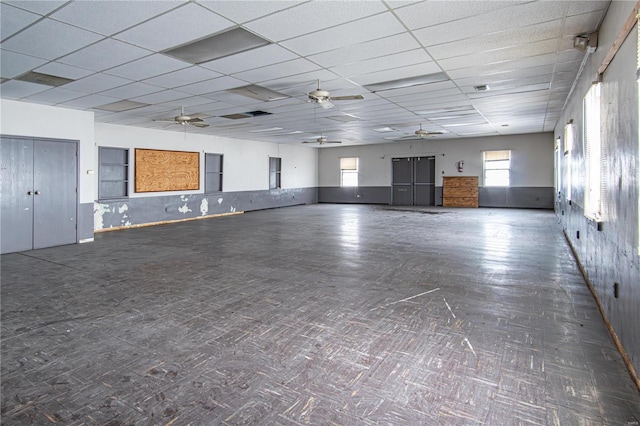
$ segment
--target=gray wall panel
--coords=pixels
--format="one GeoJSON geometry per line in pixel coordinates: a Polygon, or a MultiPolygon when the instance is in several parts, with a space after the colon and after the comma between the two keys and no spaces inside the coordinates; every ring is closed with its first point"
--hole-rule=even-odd
{"type": "Polygon", "coordinates": [[[95,230],[101,229],[194,218],[203,216],[244,211],[248,211],[317,203],[317,188],[297,188],[295,189],[284,189],[217,193],[211,194],[165,195],[105,201],[99,201],[95,203],[94,214],[95,230]]]}
{"type": "Polygon", "coordinates": [[[93,238],[94,224],[94,220],[93,216],[94,212],[94,203],[79,203],[77,237],[78,241],[81,241],[93,238]]]}
{"type": "Polygon", "coordinates": [[[498,207],[521,208],[529,208],[554,209],[554,187],[510,187],[506,188],[486,187],[479,187],[479,207],[498,207]]]}
{"type": "Polygon", "coordinates": [[[387,186],[375,187],[377,186],[361,186],[359,187],[318,187],[318,202],[323,203],[348,203],[371,204],[391,204],[391,188],[387,186]]]}

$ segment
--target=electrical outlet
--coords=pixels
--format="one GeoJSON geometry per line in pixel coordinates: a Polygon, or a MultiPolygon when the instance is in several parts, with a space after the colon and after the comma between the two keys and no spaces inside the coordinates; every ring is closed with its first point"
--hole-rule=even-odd
{"type": "Polygon", "coordinates": [[[614,294],[614,298],[618,298],[619,296],[619,283],[615,282],[614,281],[613,288],[614,294]]]}

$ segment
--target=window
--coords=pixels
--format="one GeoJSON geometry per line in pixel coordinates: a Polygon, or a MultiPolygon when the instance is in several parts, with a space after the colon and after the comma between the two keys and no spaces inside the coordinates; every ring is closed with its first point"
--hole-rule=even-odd
{"type": "Polygon", "coordinates": [[[494,151],[484,151],[484,186],[499,186],[506,187],[510,186],[510,170],[511,150],[498,150],[494,151]]]}
{"type": "Polygon", "coordinates": [[[572,200],[572,153],[574,142],[573,120],[569,120],[571,121],[565,125],[564,133],[565,145],[565,156],[567,160],[565,165],[566,171],[566,196],[567,200],[572,200]]]}
{"type": "Polygon", "coordinates": [[[348,158],[340,158],[341,187],[358,187],[358,157],[350,157],[348,158]]]}
{"type": "Polygon", "coordinates": [[[98,195],[99,199],[105,199],[122,198],[128,196],[128,173],[129,149],[99,147],[99,184],[98,195]]]}
{"type": "Polygon", "coordinates": [[[602,158],[600,126],[600,83],[591,86],[584,98],[583,106],[584,122],[585,159],[586,167],[585,198],[585,215],[591,219],[599,220],[601,216],[601,162],[602,158]]]}
{"type": "Polygon", "coordinates": [[[222,192],[223,176],[223,155],[219,154],[213,154],[205,153],[205,193],[222,192]]]}
{"type": "Polygon", "coordinates": [[[281,188],[281,158],[273,157],[269,157],[269,189],[274,189],[281,188]]]}
{"type": "Polygon", "coordinates": [[[562,140],[559,135],[556,139],[555,153],[554,160],[554,172],[555,184],[556,196],[561,192],[562,179],[562,175],[560,172],[560,167],[562,160],[562,140]]]}

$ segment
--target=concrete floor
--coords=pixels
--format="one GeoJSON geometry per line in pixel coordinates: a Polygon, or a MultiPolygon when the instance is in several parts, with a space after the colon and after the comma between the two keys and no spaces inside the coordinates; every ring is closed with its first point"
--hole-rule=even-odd
{"type": "Polygon", "coordinates": [[[314,205],[249,213],[243,215],[99,234],[94,243],[53,248],[2,256],[1,321],[2,424],[180,425],[251,424],[433,425],[438,424],[639,425],[640,398],[564,240],[553,212],[498,209],[407,209],[379,206],[314,205]]]}

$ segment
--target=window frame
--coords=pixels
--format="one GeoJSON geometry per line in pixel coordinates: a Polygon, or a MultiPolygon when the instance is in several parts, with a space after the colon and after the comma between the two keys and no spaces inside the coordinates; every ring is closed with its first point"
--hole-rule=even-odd
{"type": "Polygon", "coordinates": [[[271,190],[278,189],[282,189],[281,180],[282,161],[281,157],[269,157],[269,189],[271,190]]]}
{"type": "Polygon", "coordinates": [[[506,188],[511,187],[511,176],[512,154],[512,149],[501,149],[499,150],[489,150],[483,151],[483,157],[482,161],[483,167],[483,187],[506,188]],[[488,183],[489,179],[487,177],[487,171],[504,171],[507,170],[507,179],[508,181],[506,185],[502,184],[498,184],[488,183]],[[487,160],[487,153],[493,153],[504,152],[508,153],[508,159],[496,160],[487,160]],[[488,168],[486,163],[497,162],[499,161],[508,161],[508,165],[505,169],[505,167],[488,168]]]}
{"type": "Polygon", "coordinates": [[[359,187],[359,157],[339,157],[340,166],[340,187],[351,188],[355,188],[359,187]],[[345,184],[345,175],[355,175],[355,185],[345,184]],[[355,160],[355,168],[346,168],[343,166],[350,166],[347,164],[342,164],[348,162],[345,160],[355,160]]]}
{"type": "Polygon", "coordinates": [[[205,172],[204,193],[218,193],[223,192],[223,173],[224,155],[215,153],[205,153],[205,172]],[[218,175],[218,188],[216,189],[209,188],[207,184],[210,180],[206,178],[210,175],[218,175]],[[209,170],[208,165],[209,163],[208,158],[214,158],[218,156],[218,163],[219,161],[218,170],[209,170]]]}
{"type": "Polygon", "coordinates": [[[585,164],[584,209],[584,215],[588,218],[596,221],[600,221],[602,216],[602,185],[603,181],[601,160],[603,160],[601,130],[601,105],[600,101],[601,83],[592,84],[583,99],[583,133],[585,164]]]}
{"type": "Polygon", "coordinates": [[[125,199],[129,198],[130,190],[129,191],[130,175],[130,149],[128,148],[113,147],[107,146],[100,146],[98,152],[98,200],[110,200],[125,199]],[[116,195],[104,195],[103,183],[122,183],[125,193],[116,195]],[[120,167],[124,169],[124,179],[105,179],[105,168],[110,166],[113,167],[120,167]],[[125,162],[116,162],[106,161],[106,150],[115,151],[119,151],[123,154],[122,156],[125,160],[125,162]]]}
{"type": "Polygon", "coordinates": [[[572,201],[572,156],[573,148],[575,144],[575,134],[573,120],[571,120],[565,125],[564,132],[564,139],[565,147],[564,153],[566,160],[566,189],[565,196],[568,201],[572,201]]]}

